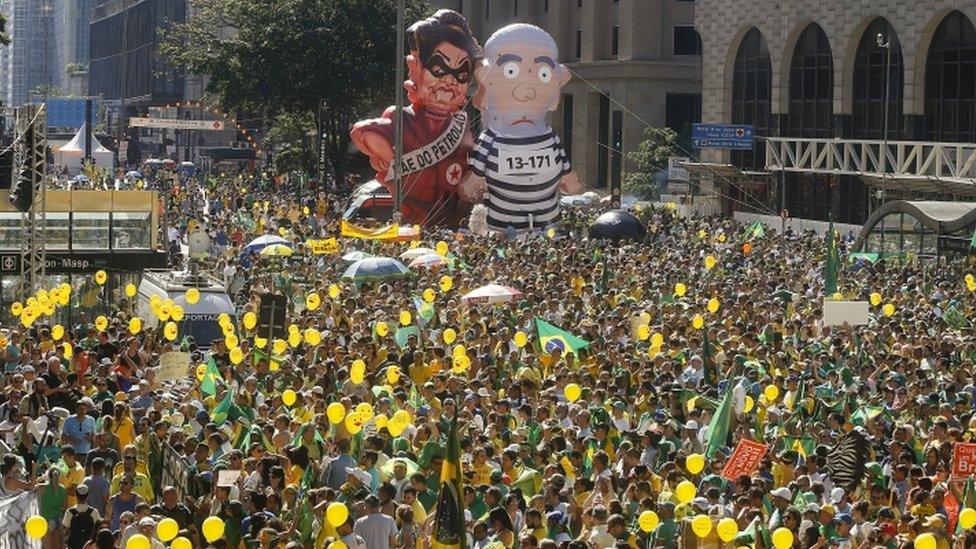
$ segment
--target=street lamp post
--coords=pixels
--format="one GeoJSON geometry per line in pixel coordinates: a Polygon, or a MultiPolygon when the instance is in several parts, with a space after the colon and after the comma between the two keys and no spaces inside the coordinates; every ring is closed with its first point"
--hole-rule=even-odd
{"type": "Polygon", "coordinates": [[[402,182],[401,163],[403,143],[403,125],[404,93],[403,82],[404,78],[405,22],[405,0],[399,0],[397,4],[396,31],[396,80],[395,84],[396,94],[396,107],[394,145],[394,180],[395,184],[394,195],[393,220],[397,224],[400,220],[400,216],[402,193],[402,182]]]}
{"type": "Polygon", "coordinates": [[[891,41],[883,34],[878,32],[876,39],[878,47],[885,50],[885,84],[883,124],[883,147],[882,156],[883,176],[881,193],[879,197],[880,202],[879,208],[882,206],[886,197],[886,184],[889,172],[888,162],[889,115],[890,107],[889,103],[890,97],[890,85],[891,41]]]}

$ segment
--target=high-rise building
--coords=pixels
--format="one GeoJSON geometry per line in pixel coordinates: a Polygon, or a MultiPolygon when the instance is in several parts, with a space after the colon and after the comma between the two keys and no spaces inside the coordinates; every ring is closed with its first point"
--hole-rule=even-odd
{"type": "Polygon", "coordinates": [[[753,151],[704,150],[701,156],[718,169],[723,166],[738,173],[722,181],[728,213],[780,212],[796,218],[827,220],[831,211],[835,220],[861,225],[893,199],[976,200],[976,8],[971,0],[835,0],[828,2],[745,0],[698,0],[695,23],[704,38],[703,122],[753,125],[758,137],[753,151]]]}
{"type": "Polygon", "coordinates": [[[57,83],[55,22],[54,17],[55,7],[61,0],[2,0],[0,7],[7,18],[7,30],[11,44],[0,48],[0,85],[3,89],[3,98],[5,105],[16,106],[26,103],[29,99],[32,92],[41,92],[57,83]]]}
{"type": "MultiPolygon", "coordinates": [[[[64,92],[73,93],[72,84],[79,74],[86,72],[90,57],[90,26],[95,0],[58,0],[54,6],[54,12],[56,51],[57,84],[64,92]]],[[[86,88],[82,93],[88,93],[86,88]]]]}
{"type": "Polygon", "coordinates": [[[574,78],[562,89],[563,97],[558,110],[551,115],[551,122],[570,154],[573,165],[582,182],[591,187],[604,188],[618,183],[631,164],[625,156],[640,143],[647,127],[671,127],[690,140],[690,124],[699,121],[701,102],[701,40],[694,26],[695,0],[432,0],[434,6],[458,11],[464,15],[482,44],[497,29],[515,22],[535,24],[547,30],[557,42],[562,63],[573,72],[574,78]]]}

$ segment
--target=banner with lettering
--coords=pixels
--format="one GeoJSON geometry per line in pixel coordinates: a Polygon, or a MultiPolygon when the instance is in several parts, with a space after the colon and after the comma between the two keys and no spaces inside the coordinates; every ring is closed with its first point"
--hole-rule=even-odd
{"type": "Polygon", "coordinates": [[[748,440],[742,440],[735,449],[722,472],[722,477],[734,481],[743,475],[750,476],[757,470],[768,449],[767,445],[748,440]]]}
{"type": "Polygon", "coordinates": [[[951,476],[954,478],[963,478],[973,476],[976,472],[976,443],[953,443],[951,476]]]}
{"type": "Polygon", "coordinates": [[[337,254],[340,250],[340,245],[335,237],[325,239],[311,240],[306,240],[305,244],[313,254],[317,255],[326,254],[337,254]]]}

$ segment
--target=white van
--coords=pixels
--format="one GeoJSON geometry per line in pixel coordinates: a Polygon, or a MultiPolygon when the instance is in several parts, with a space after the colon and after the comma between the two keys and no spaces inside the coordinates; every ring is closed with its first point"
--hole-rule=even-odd
{"type": "Polygon", "coordinates": [[[159,326],[160,321],[153,312],[150,300],[154,294],[161,299],[171,299],[184,310],[184,318],[180,323],[180,332],[177,342],[187,335],[191,335],[199,348],[208,349],[213,341],[224,337],[218,322],[219,315],[225,313],[230,316],[232,322],[236,322],[236,311],[232,300],[228,294],[221,281],[211,276],[198,273],[193,274],[183,271],[155,270],[145,270],[138,289],[136,309],[138,314],[149,327],[159,326]],[[192,287],[200,291],[200,300],[193,305],[186,303],[185,292],[192,287]]]}

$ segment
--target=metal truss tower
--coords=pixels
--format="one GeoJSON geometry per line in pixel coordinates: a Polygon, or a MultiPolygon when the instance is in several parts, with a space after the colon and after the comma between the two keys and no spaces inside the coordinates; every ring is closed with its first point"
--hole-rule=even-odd
{"type": "Polygon", "coordinates": [[[22,177],[24,185],[28,184],[31,191],[31,201],[28,210],[22,213],[21,221],[20,258],[21,281],[20,296],[24,299],[36,292],[43,283],[46,272],[46,176],[47,156],[46,119],[45,104],[26,104],[15,109],[14,162],[14,181],[22,177]]]}

